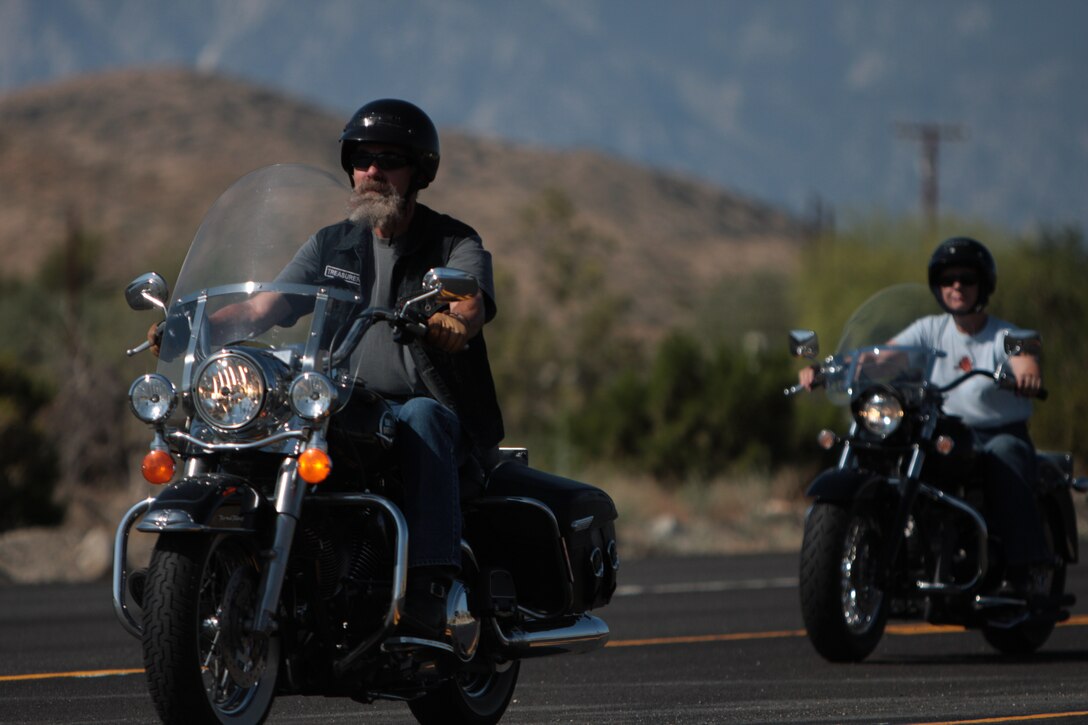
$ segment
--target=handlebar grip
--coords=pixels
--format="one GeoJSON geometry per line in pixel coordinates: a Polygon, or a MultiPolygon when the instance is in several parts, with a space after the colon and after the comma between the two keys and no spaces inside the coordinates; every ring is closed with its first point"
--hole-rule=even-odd
{"type": "Polygon", "coordinates": [[[1041,401],[1045,401],[1049,396],[1049,391],[1045,388],[1040,388],[1036,394],[1035,398],[1041,401]]]}
{"type": "Polygon", "coordinates": [[[805,392],[806,388],[800,384],[795,384],[795,385],[785,388],[783,392],[786,397],[791,397],[800,393],[805,392]]]}
{"type": "Polygon", "coordinates": [[[422,339],[427,334],[428,328],[426,323],[404,319],[398,321],[394,327],[393,340],[400,344],[406,344],[418,339],[422,339]]]}

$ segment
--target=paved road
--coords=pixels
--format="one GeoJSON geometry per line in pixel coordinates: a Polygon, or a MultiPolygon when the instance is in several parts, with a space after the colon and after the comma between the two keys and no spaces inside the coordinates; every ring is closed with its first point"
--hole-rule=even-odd
{"type": "MultiPolygon", "coordinates": [[[[907,626],[893,628],[870,659],[860,665],[831,665],[818,658],[802,635],[797,599],[795,555],[658,559],[624,563],[619,594],[601,613],[613,629],[610,646],[594,654],[528,661],[504,724],[561,723],[797,723],[1080,722],[1088,722],[1088,615],[1088,571],[1073,567],[1070,588],[1081,601],[1071,622],[1058,629],[1039,655],[1018,660],[997,656],[976,633],[907,626]]],[[[0,587],[0,723],[154,723],[154,712],[145,691],[137,642],[125,634],[114,618],[106,584],[71,586],[0,587]]],[[[364,706],[346,701],[296,697],[279,699],[269,720],[273,723],[413,723],[405,706],[394,702],[364,706]]]]}

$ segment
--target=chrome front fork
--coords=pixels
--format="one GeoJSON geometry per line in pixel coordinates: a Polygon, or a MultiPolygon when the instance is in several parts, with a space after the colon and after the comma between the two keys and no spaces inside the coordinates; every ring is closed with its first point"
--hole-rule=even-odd
{"type": "Polygon", "coordinates": [[[302,499],[305,493],[305,485],[297,475],[297,459],[289,458],[281,465],[277,479],[275,508],[276,512],[274,538],[270,550],[261,553],[264,559],[258,591],[259,601],[251,631],[267,635],[275,629],[275,618],[295,531],[302,506],[302,499]]]}

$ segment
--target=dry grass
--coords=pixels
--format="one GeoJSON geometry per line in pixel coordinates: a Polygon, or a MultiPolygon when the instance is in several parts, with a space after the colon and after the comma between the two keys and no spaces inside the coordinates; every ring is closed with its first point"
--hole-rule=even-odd
{"type": "Polygon", "coordinates": [[[742,476],[705,483],[689,483],[668,490],[649,478],[609,476],[588,479],[605,489],[615,500],[620,515],[617,524],[621,553],[627,557],[638,557],[657,554],[747,553],[761,551],[786,551],[799,549],[804,513],[808,505],[802,494],[804,482],[798,472],[784,472],[772,477],[742,476]]]}

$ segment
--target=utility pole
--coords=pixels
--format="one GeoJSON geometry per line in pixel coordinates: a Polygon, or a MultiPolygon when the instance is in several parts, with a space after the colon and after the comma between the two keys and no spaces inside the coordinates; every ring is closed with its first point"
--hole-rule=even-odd
{"type": "Polygon", "coordinates": [[[932,232],[936,229],[938,209],[939,187],[938,189],[939,146],[942,141],[960,140],[966,136],[960,125],[929,123],[896,123],[897,136],[920,142],[920,160],[921,182],[920,194],[922,211],[932,232]]]}

